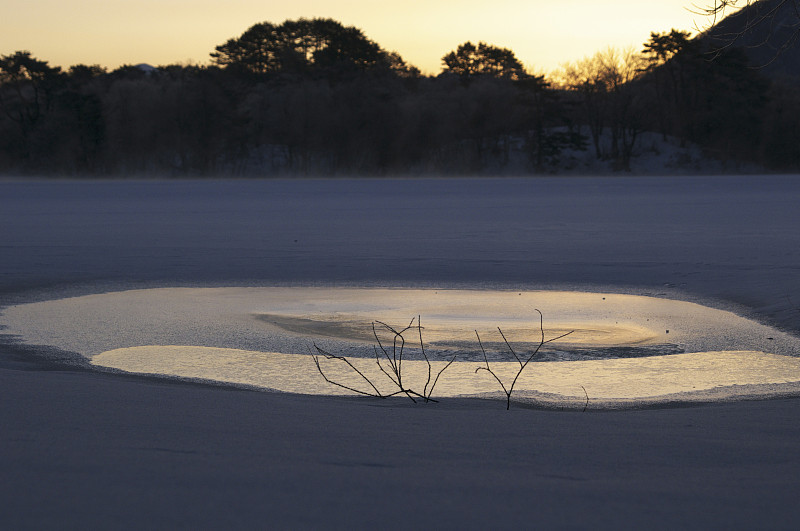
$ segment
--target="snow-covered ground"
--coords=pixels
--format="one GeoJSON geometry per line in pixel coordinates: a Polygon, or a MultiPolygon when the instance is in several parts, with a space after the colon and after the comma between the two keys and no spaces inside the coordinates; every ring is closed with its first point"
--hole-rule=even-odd
{"type": "MultiPolygon", "coordinates": [[[[641,132],[637,136],[631,155],[629,172],[633,175],[652,176],[724,175],[728,173],[759,173],[760,169],[757,165],[730,160],[723,160],[710,157],[697,145],[671,137],[652,132],[641,132]]],[[[598,158],[589,134],[584,129],[583,134],[587,135],[589,147],[585,150],[566,150],[562,155],[558,166],[555,172],[561,175],[612,175],[620,171],[614,168],[613,161],[598,158]]],[[[600,146],[604,153],[611,153],[611,133],[606,131],[600,136],[600,146]]]]}
{"type": "MultiPolygon", "coordinates": [[[[105,373],[59,362],[76,358],[62,346],[97,343],[96,327],[60,328],[67,335],[38,347],[14,342],[26,337],[5,337],[0,352],[2,494],[5,520],[10,527],[288,527],[292,528],[401,527],[473,528],[525,526],[614,528],[625,527],[793,528],[800,516],[794,499],[800,483],[800,461],[794,449],[800,433],[799,398],[737,402],[688,408],[570,412],[498,407],[498,402],[455,398],[432,404],[255,392],[105,373]]],[[[0,182],[0,305],[24,309],[31,302],[140,289],[187,287],[369,287],[526,291],[550,289],[655,297],[703,304],[788,333],[787,346],[800,334],[800,179],[796,176],[707,177],[89,182],[0,182]]],[[[132,333],[108,314],[105,338],[132,333]]],[[[166,307],[153,307],[153,321],[173,319],[166,307]]],[[[209,333],[205,320],[197,336],[209,333]]]]}
{"type": "MultiPolygon", "coordinates": [[[[598,145],[601,153],[599,157],[588,127],[582,127],[574,132],[560,126],[549,131],[564,134],[576,132],[583,136],[586,143],[584,149],[564,148],[555,159],[547,163],[540,171],[545,174],[549,173],[560,176],[622,176],[626,175],[641,176],[674,176],[752,174],[764,173],[764,168],[756,164],[727,159],[717,158],[696,144],[674,137],[646,131],[637,134],[631,153],[627,170],[620,170],[620,162],[612,158],[612,133],[607,129],[600,134],[598,145]]],[[[530,153],[523,137],[513,137],[508,140],[509,151],[500,153],[486,153],[484,174],[507,175],[528,175],[531,171],[530,153]]],[[[271,151],[265,155],[260,165],[269,165],[268,161],[276,155],[271,151]]]]}

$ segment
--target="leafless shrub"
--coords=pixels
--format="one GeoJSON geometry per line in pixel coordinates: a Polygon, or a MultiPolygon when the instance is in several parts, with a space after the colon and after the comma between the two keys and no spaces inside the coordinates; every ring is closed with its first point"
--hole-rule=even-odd
{"type": "MultiPolygon", "coordinates": [[[[574,330],[550,339],[546,340],[543,327],[543,315],[541,311],[537,309],[536,310],[540,317],[540,325],[541,339],[537,347],[530,354],[526,359],[521,358],[513,349],[500,328],[497,327],[506,346],[520,366],[520,367],[508,388],[494,370],[490,367],[487,354],[484,348],[477,330],[475,331],[479,345],[483,354],[486,367],[477,367],[476,373],[482,370],[486,371],[495,378],[506,395],[507,399],[507,410],[510,409],[510,399],[517,381],[528,364],[536,355],[544,344],[553,342],[557,340],[572,334],[574,330]]],[[[588,394],[587,396],[587,406],[588,404],[588,394]]]]}
{"type": "Polygon", "coordinates": [[[312,355],[315,364],[322,377],[328,382],[334,385],[359,394],[383,399],[403,394],[416,403],[417,399],[421,399],[427,402],[438,402],[431,397],[437,382],[442,373],[454,362],[456,355],[438,372],[432,382],[432,367],[425,350],[422,333],[421,317],[411,320],[409,325],[399,330],[385,323],[378,321],[372,323],[373,335],[377,344],[373,347],[378,368],[392,383],[398,390],[390,393],[382,393],[371,379],[343,356],[335,355],[326,351],[314,344],[317,355],[312,355]],[[427,365],[427,379],[421,393],[410,388],[403,378],[403,365],[406,342],[404,335],[410,331],[418,333],[422,356],[427,365]],[[362,379],[368,387],[361,389],[343,384],[330,379],[324,372],[320,364],[320,356],[330,360],[337,360],[345,364],[362,379]],[[381,340],[378,333],[378,327],[391,334],[391,345],[381,340]]]}

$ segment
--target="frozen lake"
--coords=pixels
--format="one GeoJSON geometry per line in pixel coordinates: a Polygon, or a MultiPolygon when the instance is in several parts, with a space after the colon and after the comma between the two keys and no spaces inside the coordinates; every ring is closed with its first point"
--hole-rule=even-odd
{"type": "Polygon", "coordinates": [[[541,527],[585,529],[656,528],[794,529],[798,520],[798,399],[740,401],[696,407],[663,407],[621,411],[591,411],[620,379],[640,398],[636,385],[708,383],[729,387],[744,376],[760,378],[762,392],[794,370],[798,357],[757,352],[791,354],[800,331],[800,179],[794,176],[741,177],[232,181],[0,181],[0,335],[0,427],[0,492],[9,508],[3,522],[13,528],[263,527],[265,522],[284,528],[425,528],[445,523],[454,528],[541,527]],[[397,401],[260,392],[116,374],[65,364],[78,352],[108,364],[171,360],[170,375],[182,358],[192,370],[235,353],[230,368],[239,379],[243,363],[261,378],[265,353],[293,362],[310,335],[331,348],[367,349],[362,327],[378,310],[393,323],[417,307],[432,341],[447,352],[462,345],[462,325],[502,325],[514,341],[532,332],[504,296],[533,297],[537,290],[583,291],[583,297],[645,298],[634,310],[578,319],[543,304],[546,331],[583,322],[581,339],[604,343],[583,354],[607,356],[610,338],[672,346],[674,355],[655,356],[640,344],[618,359],[547,361],[528,368],[535,383],[550,377],[556,393],[581,396],[573,384],[597,380],[588,412],[569,413],[457,397],[459,380],[439,382],[446,399],[430,408],[397,401]],[[486,293],[499,304],[449,305],[473,318],[457,322],[440,305],[397,305],[391,313],[361,301],[342,310],[342,291],[317,309],[292,307],[302,290],[380,289],[486,293]],[[235,290],[284,290],[295,295],[267,308],[235,290]],[[174,292],[219,290],[212,306],[174,292]],[[682,304],[704,307],[688,320],[682,304]],[[643,378],[630,382],[631,362],[643,378]],[[40,346],[22,344],[22,333],[40,346]],[[732,344],[747,350],[719,352],[732,344]],[[597,362],[603,371],[584,370],[597,362]]]}
{"type": "MultiPolygon", "coordinates": [[[[0,219],[5,228],[0,243],[6,255],[2,285],[9,301],[41,300],[106,291],[183,286],[284,286],[305,287],[407,287],[431,290],[460,288],[505,291],[553,290],[635,295],[695,302],[797,333],[800,295],[800,212],[796,207],[800,186],[796,177],[752,176],[744,177],[314,180],[222,181],[2,182],[0,219]]],[[[145,301],[114,300],[101,304],[60,308],[61,320],[49,318],[53,306],[6,310],[11,334],[25,341],[91,357],[106,351],[130,347],[179,345],[305,354],[316,331],[307,328],[305,337],[287,324],[282,335],[257,327],[258,320],[232,322],[226,318],[237,311],[224,301],[204,302],[207,314],[199,322],[191,301],[146,290],[145,301]],[[51,328],[49,334],[37,335],[44,323],[51,328]],[[275,346],[290,341],[292,349],[275,346]]],[[[638,311],[635,305],[605,316],[612,320],[653,317],[653,329],[673,329],[672,337],[629,337],[612,345],[621,357],[719,351],[750,351],[795,356],[800,352],[793,337],[767,327],[756,333],[747,325],[708,321],[702,334],[681,333],[676,310],[671,321],[652,309],[638,311]]],[[[371,319],[406,318],[429,310],[389,299],[349,301],[326,292],[325,320],[356,306],[364,330],[371,319]],[[408,315],[398,316],[398,304],[408,315]]],[[[468,295],[450,303],[446,315],[486,329],[532,312],[534,302],[511,315],[495,302],[468,295]]],[[[280,305],[297,298],[289,315],[268,304],[255,312],[252,298],[241,301],[240,313],[276,319],[309,318],[300,309],[319,303],[307,289],[300,295],[280,295],[280,305]]],[[[610,357],[595,345],[568,345],[560,350],[545,349],[543,360],[581,360],[610,357]]],[[[472,338],[461,337],[444,352],[461,352],[462,361],[477,362],[475,345],[464,347],[472,338]]],[[[158,371],[139,365],[137,371],[179,374],[163,366],[158,371]]],[[[213,369],[181,376],[214,378],[213,369]]],[[[703,321],[687,311],[683,321],[703,321]]],[[[337,347],[353,351],[341,337],[337,347]]],[[[274,381],[255,384],[280,389],[274,381]]],[[[461,336],[474,331],[462,325],[461,336]]]]}
{"type": "Polygon", "coordinates": [[[214,285],[380,285],[524,289],[557,288],[621,292],[708,301],[714,305],[735,305],[763,320],[800,332],[800,297],[800,179],[794,176],[740,176],[736,177],[314,180],[228,181],[0,182],[0,245],[3,255],[0,289],[7,294],[45,287],[65,294],[146,286],[214,285]]]}

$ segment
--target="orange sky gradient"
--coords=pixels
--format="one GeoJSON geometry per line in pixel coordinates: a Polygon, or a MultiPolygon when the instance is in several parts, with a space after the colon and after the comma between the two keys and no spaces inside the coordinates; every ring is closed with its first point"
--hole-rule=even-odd
{"type": "Polygon", "coordinates": [[[363,30],[367,36],[389,51],[396,51],[408,62],[430,75],[441,71],[441,57],[467,40],[480,41],[512,49],[529,70],[539,73],[550,72],[565,62],[577,60],[610,46],[639,48],[652,31],[667,31],[672,28],[692,30],[707,23],[706,19],[692,12],[692,0],[659,0],[644,2],[640,0],[496,0],[490,3],[483,0],[340,0],[336,1],[308,0],[277,1],[267,0],[14,0],[3,0],[3,15],[0,21],[0,55],[28,49],[36,57],[62,67],[80,63],[99,64],[112,69],[124,64],[148,63],[154,65],[185,63],[207,64],[214,47],[240,34],[253,24],[263,21],[279,23],[287,19],[329,17],[363,30]]]}

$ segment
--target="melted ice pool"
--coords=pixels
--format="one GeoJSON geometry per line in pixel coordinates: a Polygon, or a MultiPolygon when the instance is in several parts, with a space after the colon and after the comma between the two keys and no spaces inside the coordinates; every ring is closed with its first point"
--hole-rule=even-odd
{"type": "MultiPolygon", "coordinates": [[[[313,344],[347,358],[384,392],[391,392],[391,382],[376,368],[372,322],[378,320],[400,329],[421,315],[424,345],[435,372],[455,355],[457,359],[438,380],[433,397],[474,396],[506,398],[488,372],[475,370],[486,363],[475,336],[479,333],[491,367],[504,382],[511,382],[519,368],[498,331],[499,327],[514,350],[525,360],[541,339],[537,309],[542,312],[546,340],[574,330],[571,334],[546,346],[526,368],[515,387],[514,398],[546,405],[582,408],[588,395],[591,407],[621,407],[656,402],[712,400],[793,394],[800,390],[800,341],[795,337],[731,313],[686,302],[631,295],[545,291],[533,292],[436,290],[303,288],[171,288],[116,292],[7,307],[0,322],[26,342],[80,353],[97,366],[132,372],[211,380],[295,393],[338,395],[353,393],[325,382],[312,361],[313,344]]],[[[405,336],[403,375],[410,386],[423,388],[427,375],[416,330],[405,336]]],[[[325,373],[337,382],[363,387],[364,382],[339,360],[321,360],[325,373]]],[[[391,338],[378,331],[390,354],[391,338]]]]}

